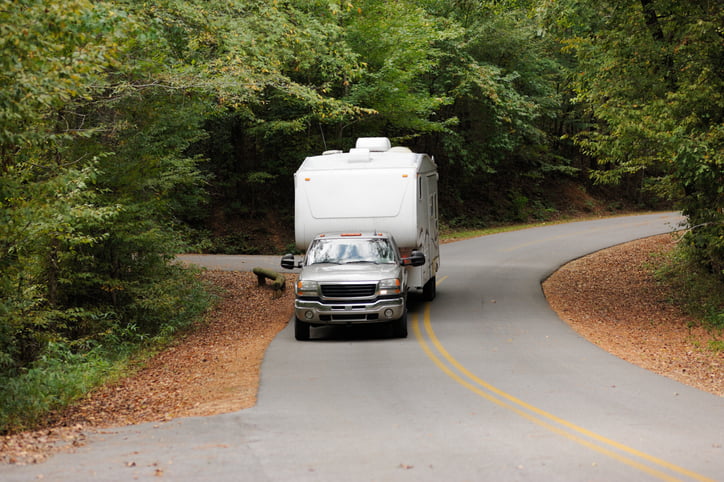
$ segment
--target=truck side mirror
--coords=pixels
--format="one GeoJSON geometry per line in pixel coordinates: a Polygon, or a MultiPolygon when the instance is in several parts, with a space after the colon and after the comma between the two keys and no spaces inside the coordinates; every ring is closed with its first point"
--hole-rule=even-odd
{"type": "Polygon", "coordinates": [[[413,250],[410,257],[404,260],[405,265],[417,266],[421,266],[425,264],[425,256],[423,252],[415,250],[413,250]]]}
{"type": "Polygon", "coordinates": [[[292,254],[285,254],[281,259],[281,267],[285,269],[294,269],[295,267],[295,262],[294,255],[292,254]]]}

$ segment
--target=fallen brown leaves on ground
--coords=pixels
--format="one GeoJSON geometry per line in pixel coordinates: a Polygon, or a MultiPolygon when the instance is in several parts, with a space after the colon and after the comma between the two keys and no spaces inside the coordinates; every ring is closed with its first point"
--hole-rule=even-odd
{"type": "Polygon", "coordinates": [[[265,350],[273,338],[286,324],[292,314],[293,302],[293,281],[287,280],[288,287],[279,294],[266,285],[258,286],[256,276],[251,273],[241,272],[207,271],[205,277],[224,291],[221,303],[207,316],[208,321],[148,362],[144,369],[112,386],[99,390],[61,415],[61,425],[88,424],[95,426],[113,426],[135,424],[151,421],[162,421],[184,416],[202,416],[239,410],[253,406],[256,400],[260,364],[265,350]]]}
{"type": "MultiPolygon", "coordinates": [[[[279,298],[269,287],[258,287],[254,274],[243,272],[207,271],[206,279],[223,289],[223,300],[196,329],[148,362],[144,368],[115,384],[101,388],[56,417],[52,424],[42,430],[0,437],[0,462],[24,464],[42,462],[49,454],[82,445],[88,430],[146,422],[165,421],[178,417],[211,415],[239,410],[255,405],[261,363],[266,347],[291,318],[293,303],[292,275],[287,276],[287,288],[279,298]]],[[[703,348],[711,335],[669,303],[667,290],[656,282],[645,265],[651,262],[651,252],[661,253],[671,249],[675,241],[670,235],[663,235],[617,246],[577,260],[563,267],[544,283],[544,290],[552,308],[580,334],[610,352],[630,362],[701,389],[724,397],[724,354],[711,352],[703,348]]]]}
{"type": "Polygon", "coordinates": [[[655,255],[671,251],[677,240],[671,235],[661,235],[613,247],[571,262],[552,275],[542,286],[549,303],[562,319],[585,338],[624,360],[683,383],[720,396],[724,396],[724,353],[707,350],[706,345],[715,335],[700,326],[676,306],[670,303],[671,295],[667,287],[656,282],[648,266],[653,263],[655,255]]]}

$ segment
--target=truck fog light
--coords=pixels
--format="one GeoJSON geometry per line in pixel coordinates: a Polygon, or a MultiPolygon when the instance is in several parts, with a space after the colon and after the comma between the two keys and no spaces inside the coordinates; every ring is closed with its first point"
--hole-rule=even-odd
{"type": "Polygon", "coordinates": [[[311,320],[314,316],[314,315],[313,311],[309,310],[307,310],[306,312],[305,310],[304,316],[307,320],[311,320]]]}
{"type": "Polygon", "coordinates": [[[384,311],[384,315],[387,319],[391,319],[392,318],[394,313],[392,309],[389,308],[384,311]]]}

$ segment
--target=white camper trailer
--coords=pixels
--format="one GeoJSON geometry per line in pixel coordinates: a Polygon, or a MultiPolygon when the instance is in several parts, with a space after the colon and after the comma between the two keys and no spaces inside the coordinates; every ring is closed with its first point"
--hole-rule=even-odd
{"type": "Polygon", "coordinates": [[[419,249],[425,256],[426,262],[423,266],[409,269],[410,287],[422,289],[428,283],[427,290],[434,290],[434,278],[439,266],[439,255],[437,166],[427,154],[414,153],[405,147],[391,147],[389,138],[360,138],[349,152],[329,151],[325,154],[306,158],[295,174],[295,235],[297,247],[304,251],[316,235],[321,233],[342,232],[386,232],[392,235],[403,253],[419,249]]]}
{"type": "Polygon", "coordinates": [[[295,174],[295,236],[297,248],[307,251],[304,261],[297,263],[292,254],[282,257],[282,268],[302,267],[296,289],[295,312],[295,337],[300,340],[309,339],[310,327],[321,325],[390,322],[398,336],[407,336],[406,300],[409,287],[421,289],[424,300],[432,300],[436,295],[435,281],[439,263],[437,170],[434,162],[428,155],[415,153],[404,147],[391,147],[389,138],[359,138],[355,148],[348,152],[328,151],[321,155],[306,158],[295,174]]]}

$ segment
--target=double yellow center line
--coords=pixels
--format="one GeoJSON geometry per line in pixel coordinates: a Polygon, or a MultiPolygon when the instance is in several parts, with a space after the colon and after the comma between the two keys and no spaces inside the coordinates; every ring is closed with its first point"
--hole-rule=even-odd
{"type": "Polygon", "coordinates": [[[681,481],[680,475],[698,481],[714,481],[706,477],[632,448],[597,434],[529,404],[499,389],[476,376],[462,365],[445,349],[433,330],[430,318],[430,302],[424,304],[422,320],[423,332],[418,314],[413,314],[411,321],[412,329],[418,342],[428,357],[447,375],[461,385],[481,397],[561,436],[664,481],[681,481]]]}

